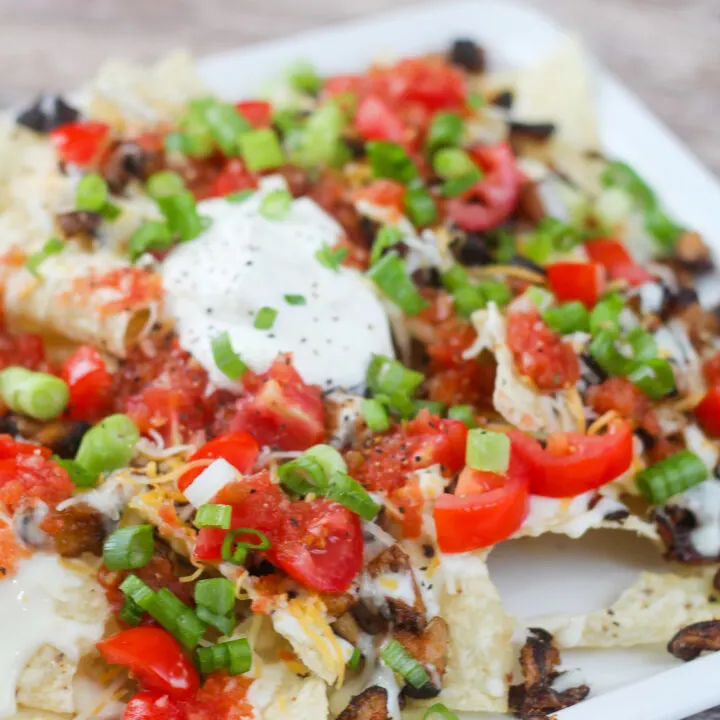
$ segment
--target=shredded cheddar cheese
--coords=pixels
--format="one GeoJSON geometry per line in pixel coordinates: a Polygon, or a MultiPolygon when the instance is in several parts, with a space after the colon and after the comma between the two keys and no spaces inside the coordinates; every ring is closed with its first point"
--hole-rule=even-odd
{"type": "Polygon", "coordinates": [[[487,265],[489,266],[468,268],[468,274],[475,276],[482,277],[500,275],[515,277],[521,280],[525,280],[531,283],[539,285],[544,285],[548,283],[546,277],[542,274],[525,268],[507,265],[487,265]]]}
{"type": "Polygon", "coordinates": [[[586,421],[583,403],[578,390],[574,385],[567,390],[567,401],[568,408],[575,420],[578,432],[585,434],[586,429],[586,421]]]}
{"type": "Polygon", "coordinates": [[[691,411],[701,402],[705,395],[705,393],[699,392],[700,393],[695,393],[679,400],[670,406],[674,410],[678,412],[687,412],[691,411]]]}

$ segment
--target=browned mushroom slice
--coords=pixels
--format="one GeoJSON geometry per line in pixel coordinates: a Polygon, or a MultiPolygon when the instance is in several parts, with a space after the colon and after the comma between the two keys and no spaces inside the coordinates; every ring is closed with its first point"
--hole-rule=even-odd
{"type": "Polygon", "coordinates": [[[586,684],[571,688],[560,692],[555,690],[550,686],[558,676],[556,669],[560,662],[560,654],[551,634],[542,629],[531,628],[527,639],[520,652],[520,662],[523,678],[523,683],[511,686],[509,696],[510,709],[515,716],[529,720],[539,717],[544,717],[549,714],[578,703],[586,697],[590,689],[586,684]]]}
{"type": "Polygon", "coordinates": [[[84,503],[72,504],[61,511],[55,511],[52,515],[51,520],[58,528],[53,535],[56,552],[64,557],[77,557],[87,552],[94,554],[98,556],[102,554],[103,543],[108,531],[108,526],[106,517],[96,509],[84,503]]]}
{"type": "Polygon", "coordinates": [[[108,183],[112,192],[119,193],[123,191],[129,182],[133,179],[145,181],[153,174],[163,169],[163,154],[158,150],[149,150],[134,142],[117,142],[104,156],[101,162],[100,172],[108,183]]]}
{"type": "Polygon", "coordinates": [[[349,611],[357,601],[356,595],[351,592],[337,594],[321,594],[321,598],[329,615],[334,618],[339,618],[349,611]]]}
{"type": "Polygon", "coordinates": [[[680,236],[674,248],[673,257],[684,268],[695,274],[707,272],[713,269],[713,262],[711,252],[699,233],[694,231],[685,231],[680,236]]]}
{"type": "Polygon", "coordinates": [[[718,561],[719,557],[703,557],[692,544],[692,532],[698,528],[698,522],[692,510],[678,506],[668,505],[654,511],[652,516],[661,539],[665,547],[665,556],[667,560],[693,565],[713,563],[718,561]]]}
{"type": "Polygon", "coordinates": [[[420,688],[415,688],[408,684],[404,690],[404,694],[417,698],[429,698],[437,696],[442,691],[442,680],[446,670],[448,650],[449,631],[446,621],[438,615],[430,621],[422,633],[414,633],[403,630],[396,630],[393,634],[393,638],[399,642],[410,654],[424,666],[430,676],[430,681],[420,688]]]}
{"type": "Polygon", "coordinates": [[[91,426],[87,422],[61,419],[47,422],[42,422],[23,416],[11,414],[3,417],[1,425],[2,431],[21,436],[25,439],[42,444],[47,447],[55,454],[62,458],[74,458],[84,435],[91,426]]]}
{"type": "Polygon", "coordinates": [[[360,640],[361,629],[354,617],[348,612],[343,615],[332,624],[333,631],[339,636],[349,642],[353,645],[357,645],[359,638],[360,640]]]}
{"type": "Polygon", "coordinates": [[[387,706],[387,692],[384,688],[377,686],[371,686],[359,694],[353,697],[348,705],[342,713],[338,716],[337,720],[390,720],[390,715],[387,706]]]}
{"type": "Polygon", "coordinates": [[[427,624],[425,606],[408,556],[399,545],[394,545],[382,552],[369,563],[366,570],[367,577],[363,580],[364,587],[361,591],[361,596],[367,603],[369,599],[384,618],[394,623],[396,627],[416,633],[421,632],[427,624]]]}
{"type": "Polygon", "coordinates": [[[672,655],[684,661],[693,660],[705,651],[712,652],[720,650],[720,620],[711,620],[694,623],[680,630],[669,642],[667,648],[672,655]]]}

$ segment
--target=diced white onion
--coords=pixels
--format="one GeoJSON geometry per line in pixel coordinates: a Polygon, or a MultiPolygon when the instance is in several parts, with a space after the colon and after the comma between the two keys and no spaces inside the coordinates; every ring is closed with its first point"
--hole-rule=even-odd
{"type": "Polygon", "coordinates": [[[188,501],[197,508],[209,502],[223,487],[236,479],[238,475],[237,469],[225,460],[221,458],[216,460],[203,471],[185,490],[184,494],[188,501]]]}

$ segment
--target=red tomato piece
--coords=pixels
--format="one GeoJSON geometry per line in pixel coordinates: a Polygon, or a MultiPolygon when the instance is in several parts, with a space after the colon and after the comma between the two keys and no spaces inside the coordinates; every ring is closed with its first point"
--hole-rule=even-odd
{"type": "MultiPolygon", "coordinates": [[[[225,434],[210,441],[200,448],[189,458],[188,462],[204,459],[212,459],[223,458],[232,465],[241,473],[247,473],[252,470],[259,454],[259,445],[253,436],[243,431],[238,431],[225,434]]],[[[182,475],[178,480],[178,489],[183,492],[205,468],[193,468],[182,475]]]]}
{"type": "Polygon", "coordinates": [[[528,467],[531,493],[549,497],[571,497],[597,488],[616,478],[629,468],[633,458],[633,437],[630,425],[623,420],[616,420],[609,425],[608,432],[603,435],[589,436],[572,432],[551,434],[546,449],[535,439],[518,431],[510,432],[514,449],[528,467]]]}
{"type": "Polygon", "coordinates": [[[272,104],[266,101],[242,101],[235,104],[236,108],[247,121],[255,128],[259,128],[268,127],[271,123],[273,111],[272,104]]]}
{"type": "Polygon", "coordinates": [[[419,103],[427,109],[432,111],[452,109],[459,109],[464,106],[467,93],[464,76],[458,69],[448,64],[444,59],[437,57],[427,57],[423,58],[404,58],[394,67],[386,70],[389,93],[399,100],[419,103]]]}
{"type": "Polygon", "coordinates": [[[231,430],[245,430],[254,436],[261,445],[267,445],[287,450],[304,450],[322,441],[324,437],[324,413],[320,387],[305,383],[292,365],[290,355],[278,357],[267,372],[259,375],[248,372],[243,376],[243,383],[247,394],[238,401],[236,414],[231,423],[231,430]]]}
{"type": "Polygon", "coordinates": [[[257,185],[255,176],[246,168],[242,160],[235,158],[230,158],[226,163],[222,170],[211,184],[206,197],[223,197],[232,193],[238,192],[243,190],[254,189],[257,185]]]}
{"type": "Polygon", "coordinates": [[[187,714],[182,706],[165,694],[153,691],[143,690],[134,695],[128,702],[122,720],[187,720],[187,714]]]}
{"type": "Polygon", "coordinates": [[[370,447],[365,449],[362,454],[349,453],[347,458],[350,469],[350,474],[370,490],[382,490],[392,492],[404,486],[409,472],[438,464],[443,465],[443,472],[454,473],[464,466],[467,428],[460,420],[440,419],[424,409],[412,421],[388,434],[374,436],[370,447]]]}
{"type": "Polygon", "coordinates": [[[95,423],[110,412],[112,401],[112,378],[100,353],[91,346],[86,345],[79,348],[62,363],[60,375],[70,388],[70,399],[67,411],[68,416],[73,419],[85,420],[91,423],[95,423]]]}
{"type": "Polygon", "coordinates": [[[544,390],[558,389],[576,383],[580,374],[580,367],[576,353],[570,344],[562,340],[558,334],[552,331],[542,319],[537,311],[509,313],[507,320],[507,344],[513,355],[515,363],[519,371],[533,380],[539,389],[544,390]]]}
{"type": "Polygon", "coordinates": [[[694,413],[704,431],[711,435],[716,437],[720,436],[720,385],[716,385],[709,390],[701,402],[695,408],[694,413]]]}
{"type": "Polygon", "coordinates": [[[445,553],[466,552],[493,545],[508,538],[519,529],[526,517],[529,509],[529,483],[527,469],[513,447],[508,471],[504,475],[479,471],[466,467],[462,472],[454,495],[444,494],[437,499],[434,510],[434,517],[439,547],[445,553]]]}
{"type": "Polygon", "coordinates": [[[174,699],[192,698],[199,688],[200,680],[197,670],[185,654],[180,645],[170,633],[158,627],[136,627],[121,632],[97,644],[98,649],[108,663],[126,666],[144,689],[153,690],[166,694],[174,699]]]}
{"type": "Polygon", "coordinates": [[[705,361],[704,362],[702,367],[704,376],[706,381],[709,385],[720,385],[720,352],[717,353],[705,361]]]}
{"type": "Polygon", "coordinates": [[[100,157],[109,139],[110,127],[105,123],[94,121],[67,123],[50,132],[50,138],[62,160],[66,162],[84,166],[88,165],[100,157]]]}
{"type": "Polygon", "coordinates": [[[18,333],[12,334],[0,328],[0,370],[12,365],[19,365],[28,369],[39,370],[45,369],[45,355],[44,342],[42,336],[31,333],[18,333]]]}
{"type": "Polygon", "coordinates": [[[491,229],[499,225],[510,216],[517,204],[520,193],[521,175],[516,165],[516,159],[509,144],[505,142],[488,146],[477,146],[469,151],[471,156],[484,171],[484,177],[461,197],[447,200],[447,215],[463,229],[473,231],[483,231],[491,229]]]}
{"type": "Polygon", "coordinates": [[[35,451],[31,453],[21,450],[17,456],[0,459],[0,501],[12,514],[19,506],[38,500],[44,501],[52,510],[59,503],[71,496],[75,487],[67,472],[54,461],[47,459],[48,450],[24,442],[17,445],[34,447],[35,451]]]}
{"type": "Polygon", "coordinates": [[[621,242],[612,238],[597,238],[585,243],[585,249],[591,260],[603,266],[611,279],[624,279],[632,286],[640,285],[646,282],[651,282],[655,279],[646,269],[636,263],[629,252],[621,242]]]}
{"type": "Polygon", "coordinates": [[[406,190],[404,186],[400,183],[389,179],[377,179],[372,181],[367,185],[355,191],[353,196],[355,200],[364,200],[374,205],[393,208],[400,213],[404,207],[403,203],[406,190]]]}
{"type": "Polygon", "coordinates": [[[560,302],[579,301],[591,309],[596,304],[605,288],[606,282],[606,272],[601,264],[593,262],[558,262],[547,266],[548,280],[552,291],[560,302]]]}
{"type": "Polygon", "coordinates": [[[408,129],[400,116],[387,101],[378,96],[371,95],[363,99],[358,106],[354,122],[355,128],[359,135],[366,140],[380,140],[403,144],[409,137],[408,129]]]}
{"type": "Polygon", "coordinates": [[[254,708],[247,698],[247,691],[253,681],[245,676],[230,676],[222,671],[216,671],[208,676],[194,699],[185,703],[188,720],[248,720],[257,716],[254,708]]]}

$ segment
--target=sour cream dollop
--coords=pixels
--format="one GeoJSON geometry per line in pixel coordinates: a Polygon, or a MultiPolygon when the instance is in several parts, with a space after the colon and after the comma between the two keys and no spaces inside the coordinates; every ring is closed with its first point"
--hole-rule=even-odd
{"type": "Polygon", "coordinates": [[[343,231],[337,222],[308,197],[294,200],[287,216],[279,220],[265,218],[259,210],[264,197],[274,190],[287,189],[284,179],[277,175],[265,179],[256,193],[238,204],[220,198],[199,203],[199,212],[211,220],[211,225],[197,239],[177,246],[164,261],[162,272],[167,311],[175,322],[180,344],[206,368],[212,381],[225,388],[234,385],[216,366],[212,352],[211,340],[227,330],[234,350],[253,371],[264,372],[280,352],[292,352],[295,366],[305,381],[324,388],[361,386],[372,353],[393,355],[388,319],[371,285],[357,271],[342,267],[335,271],[323,265],[315,256],[322,247],[335,245],[343,231]],[[264,331],[254,327],[256,313],[265,306],[278,311],[272,327],[264,331]],[[305,304],[289,304],[285,295],[303,296],[305,304]]]}

